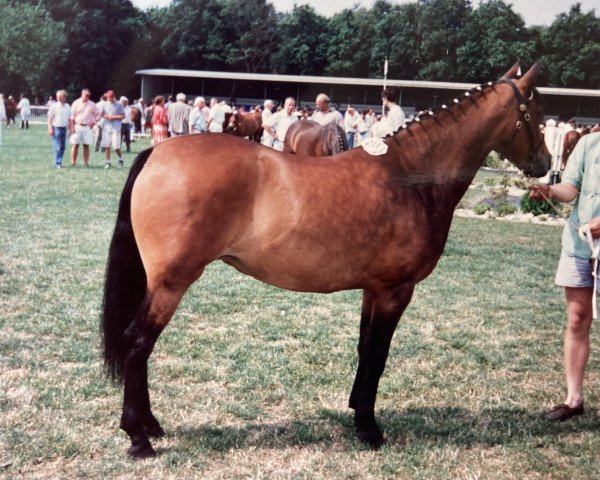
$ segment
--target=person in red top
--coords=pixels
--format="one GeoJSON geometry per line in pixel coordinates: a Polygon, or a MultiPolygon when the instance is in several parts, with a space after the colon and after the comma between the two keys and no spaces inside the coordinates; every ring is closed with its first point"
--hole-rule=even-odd
{"type": "Polygon", "coordinates": [[[152,116],[152,145],[154,146],[168,138],[168,120],[166,110],[164,106],[164,97],[159,95],[155,98],[152,116]]]}

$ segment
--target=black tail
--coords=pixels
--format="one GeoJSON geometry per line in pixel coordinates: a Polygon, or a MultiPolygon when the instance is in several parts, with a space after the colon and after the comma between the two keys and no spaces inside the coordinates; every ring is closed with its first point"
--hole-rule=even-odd
{"type": "Polygon", "coordinates": [[[124,333],[135,317],[145,296],[147,284],[146,274],[141,259],[131,224],[131,195],[134,183],[152,151],[152,147],[142,152],[136,157],[121,195],[116,225],[110,246],[105,277],[105,285],[103,301],[103,314],[101,324],[102,346],[107,376],[118,382],[122,382],[123,378],[125,359],[128,347],[124,339],[124,333]]]}

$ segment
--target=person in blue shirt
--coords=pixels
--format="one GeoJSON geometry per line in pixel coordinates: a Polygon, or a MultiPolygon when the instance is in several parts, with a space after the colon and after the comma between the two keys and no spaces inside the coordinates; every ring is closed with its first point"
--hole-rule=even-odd
{"type": "Polygon", "coordinates": [[[551,199],[566,203],[575,201],[572,212],[564,228],[562,236],[562,249],[555,280],[557,285],[564,287],[567,307],[567,326],[564,342],[564,366],[567,388],[567,394],[564,402],[553,407],[548,414],[548,419],[554,421],[563,421],[584,413],[583,381],[590,351],[590,330],[594,314],[594,281],[592,255],[592,245],[600,239],[600,133],[586,135],[581,138],[571,155],[560,184],[553,185],[539,184],[531,187],[531,198],[540,200],[551,199]]]}

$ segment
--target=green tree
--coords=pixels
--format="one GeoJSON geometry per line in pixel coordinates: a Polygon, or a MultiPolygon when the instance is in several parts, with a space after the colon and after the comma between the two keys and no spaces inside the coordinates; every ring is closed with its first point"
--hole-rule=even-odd
{"type": "Polygon", "coordinates": [[[319,75],[323,73],[326,65],[327,35],[327,20],[315,12],[312,7],[304,5],[295,5],[291,13],[281,15],[278,23],[280,46],[272,58],[272,68],[276,73],[284,74],[319,75]]]}
{"type": "Polygon", "coordinates": [[[572,5],[568,13],[560,14],[552,24],[542,34],[543,54],[541,60],[545,67],[544,74],[544,79],[550,86],[576,88],[600,88],[600,76],[598,72],[600,43],[600,19],[596,17],[594,10],[583,14],[580,3],[572,5]]]}
{"type": "Polygon", "coordinates": [[[470,13],[460,34],[460,45],[457,50],[457,59],[459,76],[465,81],[479,82],[499,77],[511,65],[519,59],[525,64],[530,64],[534,59],[536,44],[533,35],[528,31],[522,18],[512,10],[512,7],[501,0],[489,0],[482,3],[470,13]]]}
{"type": "MultiPolygon", "coordinates": [[[[121,63],[138,36],[144,36],[144,15],[128,0],[45,0],[44,4],[54,21],[63,24],[66,41],[53,67],[52,88],[67,88],[71,94],[77,94],[82,87],[86,86],[92,90],[93,95],[97,96],[108,88],[116,88],[116,82],[123,88],[131,89],[136,83],[134,71],[129,68],[121,69],[121,63]],[[127,78],[117,78],[115,73],[127,71],[127,78]]],[[[19,3],[37,4],[40,0],[25,0],[19,3]]],[[[122,90],[117,93],[129,93],[122,90]]]]}
{"type": "Polygon", "coordinates": [[[247,72],[264,72],[270,70],[270,58],[275,48],[277,40],[276,14],[273,5],[263,0],[226,0],[224,8],[224,16],[229,27],[226,31],[227,35],[227,40],[224,46],[225,59],[229,66],[235,70],[243,70],[247,72]]]}
{"type": "Polygon", "coordinates": [[[419,53],[420,41],[416,31],[419,18],[420,7],[416,2],[393,6],[385,1],[378,0],[372,8],[371,13],[374,30],[370,60],[371,76],[382,77],[382,67],[387,56],[389,63],[389,77],[393,78],[412,79],[416,78],[421,67],[419,53]]]}
{"type": "Polygon", "coordinates": [[[164,68],[177,68],[223,70],[227,70],[227,63],[223,54],[226,45],[228,28],[224,11],[224,2],[217,0],[175,0],[162,16],[154,18],[156,35],[162,38],[160,49],[164,68]]]}
{"type": "Polygon", "coordinates": [[[369,76],[369,66],[370,54],[374,32],[373,17],[369,10],[362,8],[344,9],[332,17],[328,22],[326,56],[328,60],[326,71],[327,75],[338,76],[350,76],[365,77],[369,76]]]}
{"type": "Polygon", "coordinates": [[[419,7],[416,34],[418,46],[418,63],[421,67],[418,73],[418,79],[445,81],[460,80],[457,63],[456,53],[461,41],[461,32],[471,11],[471,2],[467,0],[418,0],[419,7]]]}
{"type": "Polygon", "coordinates": [[[38,92],[55,71],[54,67],[57,55],[61,52],[65,43],[65,37],[61,31],[63,24],[52,20],[48,11],[40,4],[31,5],[27,4],[20,4],[7,0],[0,0],[0,46],[0,83],[4,88],[15,89],[22,91],[38,92]]]}

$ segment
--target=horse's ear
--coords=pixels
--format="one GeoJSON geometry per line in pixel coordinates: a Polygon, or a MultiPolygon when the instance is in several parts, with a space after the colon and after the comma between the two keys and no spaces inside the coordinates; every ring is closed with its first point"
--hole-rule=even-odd
{"type": "Polygon", "coordinates": [[[519,61],[517,61],[503,76],[503,78],[507,78],[512,79],[516,78],[520,65],[519,61]]]}
{"type": "Polygon", "coordinates": [[[521,78],[518,82],[520,87],[523,92],[529,92],[536,84],[540,71],[540,64],[536,61],[532,66],[521,78]]]}

